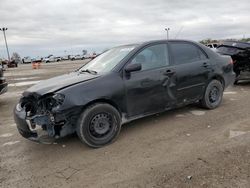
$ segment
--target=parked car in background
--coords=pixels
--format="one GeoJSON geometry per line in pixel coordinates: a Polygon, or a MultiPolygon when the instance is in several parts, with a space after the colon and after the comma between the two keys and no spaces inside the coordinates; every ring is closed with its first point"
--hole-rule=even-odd
{"type": "Polygon", "coordinates": [[[53,55],[50,55],[48,56],[44,58],[43,57],[43,62],[48,63],[53,62],[57,62],[61,61],[61,57],[57,57],[53,55]]]}
{"type": "Polygon", "coordinates": [[[62,57],[62,60],[69,60],[70,59],[70,55],[66,55],[62,57]]]}
{"type": "Polygon", "coordinates": [[[86,54],[85,56],[84,54],[84,59],[91,59],[91,54],[86,54]]]}
{"type": "Polygon", "coordinates": [[[7,63],[7,67],[9,68],[13,68],[18,67],[18,63],[15,59],[11,59],[11,61],[7,63]]]}
{"type": "Polygon", "coordinates": [[[6,80],[6,78],[5,80],[3,73],[4,75],[3,70],[3,66],[0,62],[0,95],[6,92],[7,92],[7,88],[8,84],[6,80]]]}
{"type": "Polygon", "coordinates": [[[216,51],[216,50],[219,45],[219,43],[210,43],[205,45],[214,51],[216,51]]]}
{"type": "Polygon", "coordinates": [[[229,55],[232,57],[234,64],[234,71],[236,74],[236,79],[235,83],[236,83],[240,80],[244,80],[246,79],[250,80],[249,74],[247,77],[241,76],[242,73],[250,73],[250,43],[241,42],[235,41],[224,41],[219,47],[218,45],[217,52],[220,54],[225,55],[229,55]]]}
{"type": "Polygon", "coordinates": [[[205,108],[210,109],[216,109],[221,103],[224,89],[234,82],[235,76],[233,68],[232,60],[230,56],[222,56],[212,51],[203,45],[192,41],[176,40],[161,40],[116,47],[105,52],[97,57],[74,72],[57,77],[41,82],[25,91],[17,106],[16,104],[14,115],[18,130],[22,136],[34,141],[39,141],[45,133],[51,138],[59,138],[76,132],[81,141],[92,147],[101,147],[114,141],[117,137],[121,129],[121,125],[127,122],[150,115],[194,103],[198,103],[205,108]]]}
{"type": "Polygon", "coordinates": [[[22,61],[23,64],[29,63],[33,62],[32,61],[31,57],[27,56],[23,58],[22,61]]]}
{"type": "Polygon", "coordinates": [[[32,58],[32,62],[37,63],[42,62],[43,58],[39,56],[35,57],[37,58],[32,58]]]}
{"type": "Polygon", "coordinates": [[[92,59],[96,58],[98,56],[95,52],[89,57],[92,59]]]}
{"type": "Polygon", "coordinates": [[[74,61],[75,60],[84,60],[85,59],[84,55],[71,55],[70,58],[70,60],[74,61]]]}

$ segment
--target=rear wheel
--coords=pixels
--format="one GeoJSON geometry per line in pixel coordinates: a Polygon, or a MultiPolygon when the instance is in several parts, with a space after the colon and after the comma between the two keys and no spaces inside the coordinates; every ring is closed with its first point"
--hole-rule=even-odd
{"type": "Polygon", "coordinates": [[[96,104],[89,106],[81,115],[78,121],[76,130],[77,134],[81,141],[87,144],[88,146],[96,148],[101,147],[108,144],[113,142],[117,137],[118,136],[121,129],[121,118],[119,112],[112,106],[108,104],[104,103],[96,103],[96,104]]]}
{"type": "Polygon", "coordinates": [[[217,80],[212,80],[207,86],[205,93],[201,102],[202,107],[209,109],[214,109],[218,107],[221,104],[223,95],[223,86],[221,82],[217,80]]]}

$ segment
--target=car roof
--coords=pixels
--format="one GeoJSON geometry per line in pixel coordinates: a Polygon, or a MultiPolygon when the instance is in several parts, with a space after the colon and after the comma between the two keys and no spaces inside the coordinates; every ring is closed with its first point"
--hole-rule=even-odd
{"type": "Polygon", "coordinates": [[[155,43],[166,42],[189,42],[197,44],[201,44],[191,40],[175,39],[167,39],[169,40],[165,39],[160,39],[162,40],[153,40],[147,41],[136,43],[127,44],[123,45],[116,46],[116,47],[120,47],[133,46],[142,46],[151,44],[155,43]]]}

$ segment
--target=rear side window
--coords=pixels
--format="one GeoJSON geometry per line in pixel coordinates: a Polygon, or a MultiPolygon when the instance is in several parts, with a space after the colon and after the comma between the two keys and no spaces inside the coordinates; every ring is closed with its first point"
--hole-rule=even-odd
{"type": "Polygon", "coordinates": [[[189,43],[179,42],[172,42],[170,43],[173,59],[174,57],[175,64],[181,64],[190,63],[202,60],[207,59],[207,57],[201,49],[194,45],[189,43]]]}

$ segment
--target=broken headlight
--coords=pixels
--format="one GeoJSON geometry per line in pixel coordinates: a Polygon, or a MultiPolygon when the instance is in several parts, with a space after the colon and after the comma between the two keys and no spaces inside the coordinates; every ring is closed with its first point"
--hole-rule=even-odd
{"type": "Polygon", "coordinates": [[[53,98],[54,99],[55,99],[58,105],[62,105],[64,101],[65,97],[63,94],[57,93],[52,96],[53,98]]]}
{"type": "Polygon", "coordinates": [[[19,102],[16,106],[16,110],[19,112],[23,111],[22,110],[21,104],[19,102]]]}

